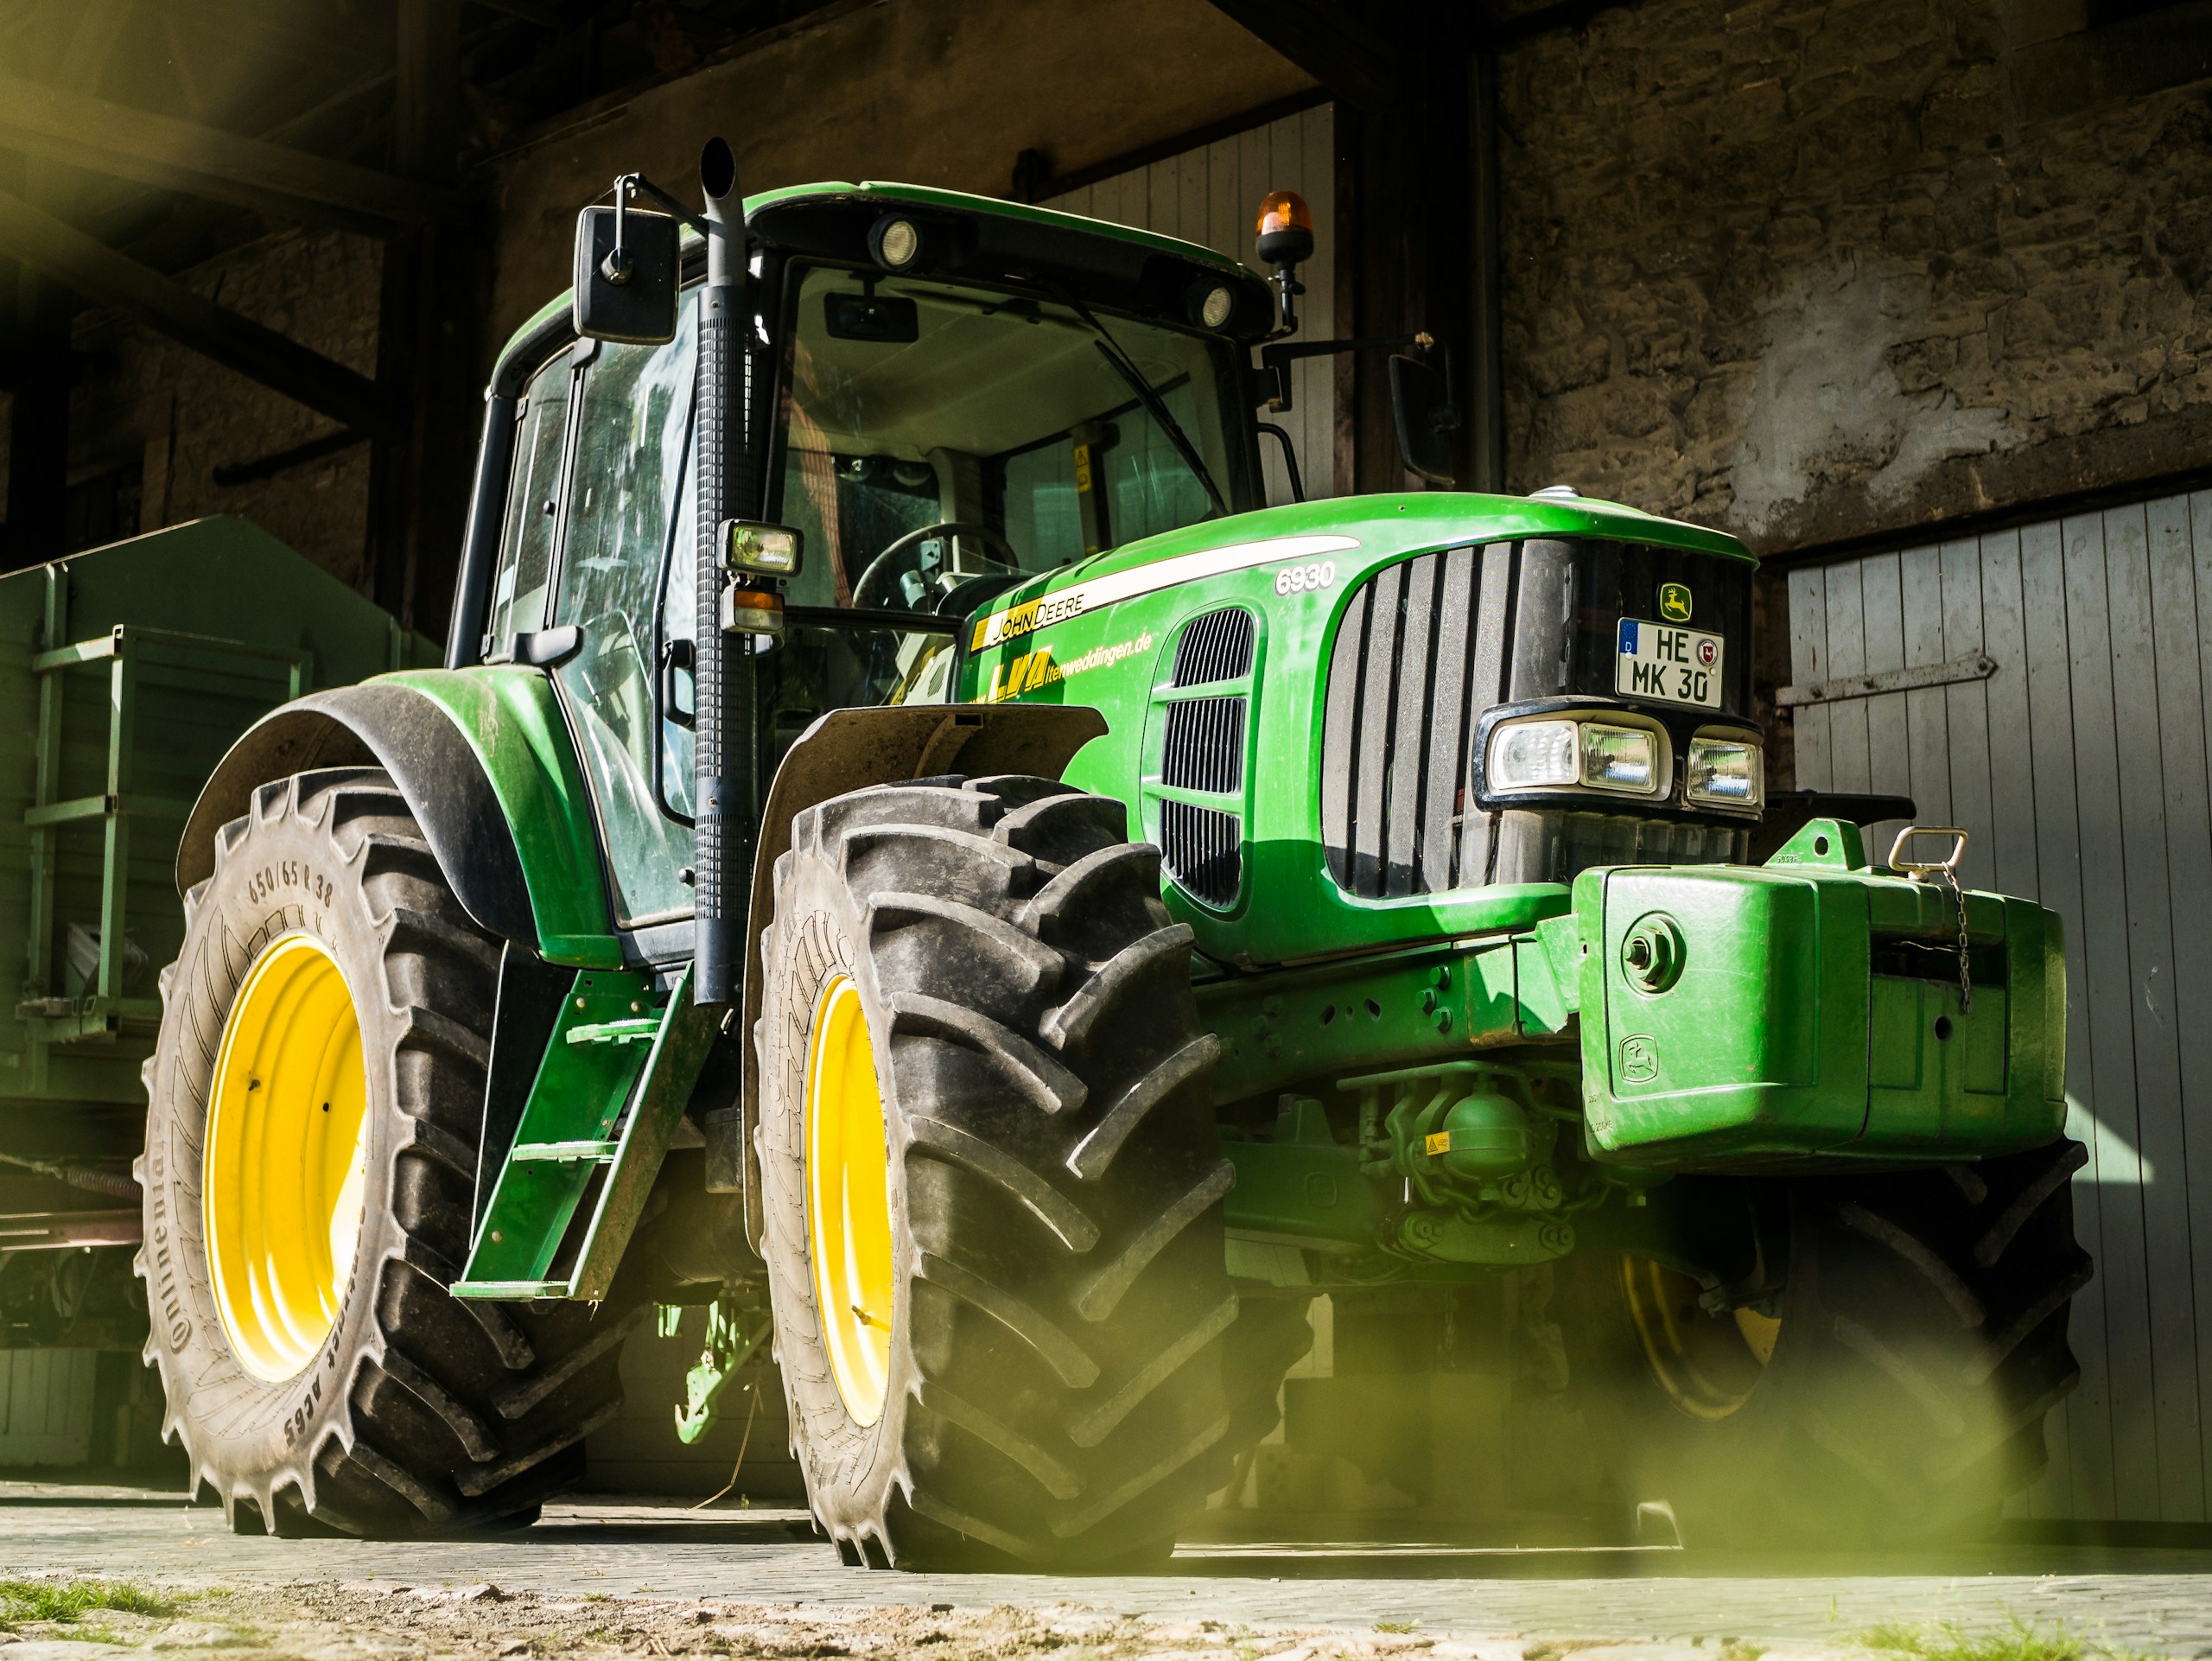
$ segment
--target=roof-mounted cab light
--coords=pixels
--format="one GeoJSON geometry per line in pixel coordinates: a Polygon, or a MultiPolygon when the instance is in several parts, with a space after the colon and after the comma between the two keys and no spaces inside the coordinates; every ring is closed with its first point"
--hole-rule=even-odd
{"type": "Polygon", "coordinates": [[[1274,268],[1272,281],[1277,291],[1277,335],[1287,335],[1297,329],[1294,297],[1304,290],[1295,277],[1295,268],[1315,251],[1315,239],[1311,213],[1302,198],[1291,191],[1272,192],[1262,200],[1257,218],[1255,252],[1260,263],[1274,268]]]}
{"type": "Polygon", "coordinates": [[[1312,214],[1303,199],[1292,191],[1272,192],[1262,200],[1257,218],[1255,250],[1256,258],[1265,265],[1296,265],[1311,257],[1316,247],[1312,214]]]}
{"type": "Polygon", "coordinates": [[[884,269],[895,271],[905,270],[914,264],[922,251],[923,239],[919,227],[913,220],[894,213],[880,219],[869,232],[868,246],[871,258],[884,269]]]}
{"type": "Polygon", "coordinates": [[[1235,308],[1235,293],[1227,284],[1217,284],[1205,291],[1199,305],[1199,321],[1207,329],[1218,330],[1227,326],[1235,308]]]}

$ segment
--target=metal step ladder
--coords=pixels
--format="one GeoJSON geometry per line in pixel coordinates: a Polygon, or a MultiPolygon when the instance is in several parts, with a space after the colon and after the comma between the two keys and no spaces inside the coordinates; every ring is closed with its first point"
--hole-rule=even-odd
{"type": "Polygon", "coordinates": [[[563,1006],[478,1228],[467,1267],[449,1289],[455,1297],[512,1301],[557,1298],[597,1301],[606,1295],[715,1034],[720,1011],[694,1006],[688,966],[664,1002],[657,996],[648,975],[594,970],[581,971],[563,1006]],[[555,1267],[588,1200],[591,1208],[565,1275],[555,1267]]]}

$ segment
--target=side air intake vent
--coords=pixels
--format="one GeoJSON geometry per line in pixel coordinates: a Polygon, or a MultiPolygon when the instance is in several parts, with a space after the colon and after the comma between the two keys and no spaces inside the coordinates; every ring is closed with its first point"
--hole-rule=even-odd
{"type": "Polygon", "coordinates": [[[1241,881],[1241,827],[1236,815],[1165,799],[1160,803],[1162,864],[1177,884],[1198,899],[1221,908],[1234,903],[1241,881]]]}
{"type": "Polygon", "coordinates": [[[1241,678],[1252,671],[1255,623],[1250,612],[1232,607],[1198,616],[1185,625],[1176,646],[1170,684],[1178,688],[1200,685],[1241,678]]]}
{"type": "Polygon", "coordinates": [[[1226,793],[1242,790],[1246,700],[1240,697],[1185,699],[1166,705],[1161,782],[1169,787],[1226,793]]]}

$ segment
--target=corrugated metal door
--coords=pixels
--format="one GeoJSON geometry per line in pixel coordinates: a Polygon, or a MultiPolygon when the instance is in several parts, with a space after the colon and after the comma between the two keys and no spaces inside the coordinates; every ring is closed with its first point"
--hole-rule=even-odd
{"type": "MultiPolygon", "coordinates": [[[[1269,190],[1289,189],[1304,197],[1314,217],[1317,251],[1300,271],[1306,292],[1300,302],[1300,339],[1325,340],[1334,334],[1334,133],[1332,107],[1325,104],[1049,199],[1042,206],[1154,231],[1220,250],[1260,270],[1251,253],[1258,205],[1269,190]]],[[[1290,433],[1307,497],[1334,495],[1333,360],[1324,358],[1294,364],[1293,410],[1274,418],[1290,433]]],[[[1291,500],[1275,441],[1262,436],[1262,451],[1271,504],[1291,500]]]]}
{"type": "Polygon", "coordinates": [[[1910,793],[1923,824],[1956,824],[1973,834],[1964,870],[1968,883],[2036,897],[2065,918],[2070,993],[2068,1085],[2073,1130],[2092,1150],[2075,1189],[2077,1230],[2096,1261],[2096,1280],[2075,1302],[2071,1333],[2084,1377],[2057,1425],[2050,1476],[2017,1510],[2034,1517],[2186,1522],[2207,1521],[2212,1442],[2212,819],[2206,710],[2212,670],[2212,493],[2199,493],[1790,573],[1793,678],[1801,685],[1849,676],[1949,665],[1945,683],[1802,707],[1794,716],[1800,786],[1910,793]]]}

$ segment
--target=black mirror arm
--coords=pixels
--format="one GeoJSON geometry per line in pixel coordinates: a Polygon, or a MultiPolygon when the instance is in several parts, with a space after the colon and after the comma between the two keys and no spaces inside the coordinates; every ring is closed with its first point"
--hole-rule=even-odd
{"type": "Polygon", "coordinates": [[[1264,345],[1261,349],[1261,389],[1268,410],[1281,413],[1292,409],[1289,366],[1292,360],[1367,350],[1439,349],[1444,353],[1447,405],[1451,398],[1450,351],[1425,331],[1401,337],[1375,337],[1264,345]]]}
{"type": "Polygon", "coordinates": [[[703,216],[639,174],[632,173],[619,176],[615,181],[615,200],[618,209],[622,205],[626,186],[631,194],[640,194],[649,198],[675,218],[703,236],[715,233],[712,224],[703,216]]]}
{"type": "Polygon", "coordinates": [[[600,267],[607,283],[620,286],[630,280],[631,261],[625,240],[625,213],[627,199],[636,194],[648,197],[680,221],[704,236],[712,234],[713,227],[706,219],[637,172],[618,175],[613,186],[614,216],[614,244],[600,267]]]}
{"type": "Polygon", "coordinates": [[[1296,455],[1290,435],[1281,425],[1268,422],[1257,423],[1258,431],[1274,436],[1281,446],[1282,459],[1294,502],[1304,502],[1306,499],[1296,455]]]}

